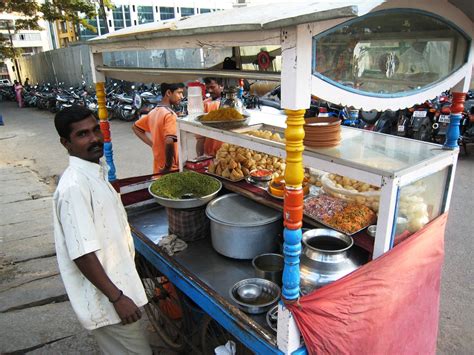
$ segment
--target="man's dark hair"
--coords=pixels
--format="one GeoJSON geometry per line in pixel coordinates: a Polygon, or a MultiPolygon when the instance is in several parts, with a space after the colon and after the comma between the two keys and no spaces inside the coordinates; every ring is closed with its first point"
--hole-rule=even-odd
{"type": "Polygon", "coordinates": [[[71,107],[67,107],[60,111],[55,115],[54,121],[55,127],[60,137],[64,138],[68,140],[70,139],[71,128],[71,124],[77,122],[81,121],[91,116],[95,117],[92,111],[85,107],[78,105],[72,105],[71,107]]]}
{"type": "Polygon", "coordinates": [[[206,77],[202,80],[204,80],[204,83],[208,85],[211,84],[212,81],[214,81],[220,86],[224,85],[223,84],[223,82],[222,78],[208,77],[206,77]]]}
{"type": "Polygon", "coordinates": [[[162,96],[166,96],[165,95],[168,90],[172,90],[170,91],[173,92],[178,89],[184,89],[185,87],[184,83],[164,83],[160,84],[160,89],[162,96]]]}

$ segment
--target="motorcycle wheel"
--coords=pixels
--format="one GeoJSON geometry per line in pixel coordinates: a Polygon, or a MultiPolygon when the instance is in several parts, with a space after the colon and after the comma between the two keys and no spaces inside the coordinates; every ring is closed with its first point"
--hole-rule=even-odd
{"type": "Polygon", "coordinates": [[[118,117],[122,120],[127,122],[131,122],[136,120],[136,114],[132,113],[132,111],[124,110],[122,110],[121,115],[118,117]]]}
{"type": "Polygon", "coordinates": [[[360,111],[360,118],[365,122],[369,124],[375,124],[378,119],[380,118],[381,114],[382,113],[376,110],[372,110],[370,111],[360,111]]]}
{"type": "Polygon", "coordinates": [[[421,124],[419,130],[413,133],[413,138],[417,140],[429,142],[432,140],[432,128],[431,123],[429,118],[425,118],[421,124]]]}

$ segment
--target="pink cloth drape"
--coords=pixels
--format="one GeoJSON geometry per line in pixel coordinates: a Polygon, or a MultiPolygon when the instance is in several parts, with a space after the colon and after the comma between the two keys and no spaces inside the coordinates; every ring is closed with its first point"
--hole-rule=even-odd
{"type": "Polygon", "coordinates": [[[311,354],[435,354],[439,313],[440,276],[444,255],[444,233],[448,214],[444,214],[382,256],[365,265],[342,279],[301,298],[298,304],[289,305],[305,341],[307,350],[311,354]]]}

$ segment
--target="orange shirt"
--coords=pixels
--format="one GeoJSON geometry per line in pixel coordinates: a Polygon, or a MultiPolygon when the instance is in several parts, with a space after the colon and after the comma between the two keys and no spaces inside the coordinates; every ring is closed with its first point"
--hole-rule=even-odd
{"type": "Polygon", "coordinates": [[[174,157],[171,169],[178,169],[178,155],[177,132],[177,126],[176,124],[177,116],[169,107],[163,106],[158,106],[135,122],[135,126],[142,130],[151,134],[152,148],[154,158],[153,173],[157,173],[164,168],[166,163],[165,142],[166,137],[170,137],[174,139],[174,157]]]}
{"type": "MultiPolygon", "coordinates": [[[[219,141],[209,138],[206,137],[204,141],[204,154],[206,155],[215,156],[218,150],[221,146],[223,143],[219,141]]],[[[220,105],[220,100],[213,100],[209,98],[204,101],[204,110],[206,113],[219,109],[220,105]]]]}

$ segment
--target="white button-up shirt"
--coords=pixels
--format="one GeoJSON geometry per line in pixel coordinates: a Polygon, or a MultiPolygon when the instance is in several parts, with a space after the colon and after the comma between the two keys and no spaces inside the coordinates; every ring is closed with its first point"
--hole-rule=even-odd
{"type": "Polygon", "coordinates": [[[80,271],[73,260],[91,252],[95,253],[111,281],[140,307],[147,303],[147,298],[135,267],[134,258],[134,247],[127,216],[119,195],[106,179],[108,168],[102,159],[100,165],[71,156],[67,168],[61,178],[53,198],[54,214],[54,230],[56,251],[60,271],[70,302],[82,325],[87,329],[95,329],[108,325],[120,323],[121,321],[113,306],[105,295],[92,284],[80,271]]]}

